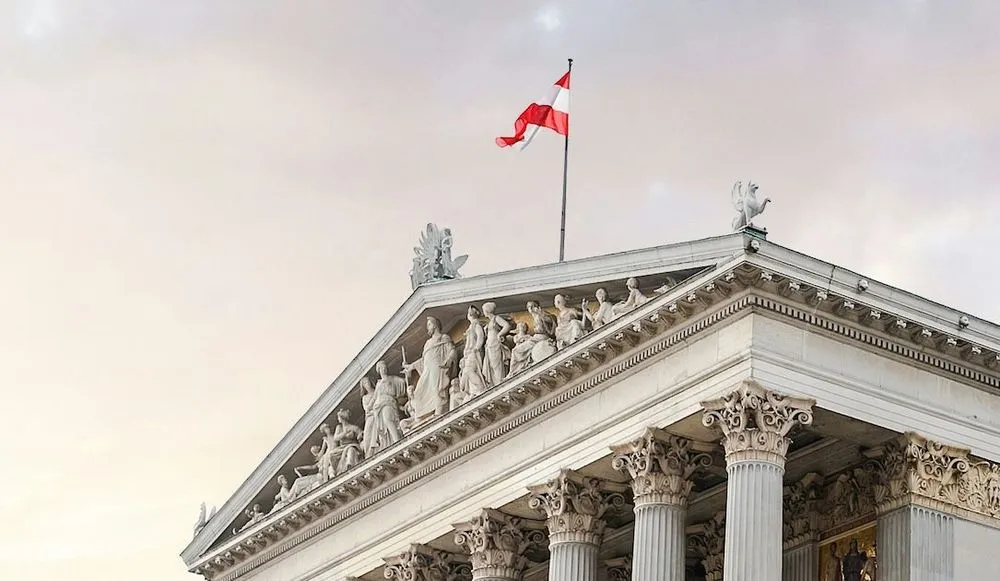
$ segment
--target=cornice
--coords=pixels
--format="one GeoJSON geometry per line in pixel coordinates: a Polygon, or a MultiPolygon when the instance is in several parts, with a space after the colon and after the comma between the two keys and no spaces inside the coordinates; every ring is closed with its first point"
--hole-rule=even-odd
{"type": "Polygon", "coordinates": [[[443,305],[467,302],[511,294],[551,290],[561,286],[594,283],[624,276],[644,276],[679,270],[709,268],[742,252],[743,236],[738,233],[724,236],[512,270],[507,272],[429,283],[417,288],[308,409],[182,552],[181,556],[189,566],[201,560],[201,556],[221,536],[225,534],[228,526],[293,455],[314,433],[317,428],[356,385],[360,377],[371,369],[396,340],[425,309],[443,305]]]}
{"type": "Polygon", "coordinates": [[[733,289],[722,281],[706,291],[699,284],[704,277],[699,277],[674,291],[655,299],[532,368],[463,406],[437,419],[344,474],[217,547],[191,565],[191,570],[210,578],[233,579],[395,493],[452,462],[624,373],[725,319],[751,306],[751,295],[726,302],[733,289]],[[684,306],[677,304],[675,294],[695,299],[684,306]]]}
{"type": "Polygon", "coordinates": [[[897,355],[1000,394],[1000,377],[990,366],[997,352],[890,311],[879,311],[853,297],[842,296],[760,267],[739,256],[711,272],[698,276],[625,316],[471,402],[439,418],[341,476],[214,549],[191,565],[191,570],[222,581],[235,579],[479,448],[574,399],[712,327],[747,310],[772,312],[830,332],[849,342],[857,342],[897,355]]]}

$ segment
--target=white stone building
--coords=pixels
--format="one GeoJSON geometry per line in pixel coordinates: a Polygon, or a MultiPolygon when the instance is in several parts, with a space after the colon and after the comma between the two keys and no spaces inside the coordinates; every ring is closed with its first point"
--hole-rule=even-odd
{"type": "Polygon", "coordinates": [[[1000,580],[1000,465],[1000,327],[767,241],[753,227],[720,237],[494,274],[421,284],[215,515],[201,522],[182,556],[190,571],[214,581],[342,581],[348,579],[414,581],[548,579],[552,581],[724,579],[728,581],[1000,580]],[[401,374],[405,350],[411,373],[401,374]]]}

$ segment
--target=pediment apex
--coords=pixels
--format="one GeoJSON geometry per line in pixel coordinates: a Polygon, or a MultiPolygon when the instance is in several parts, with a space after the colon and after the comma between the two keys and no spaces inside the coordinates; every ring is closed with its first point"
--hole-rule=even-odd
{"type": "MultiPolygon", "coordinates": [[[[746,289],[763,297],[782,297],[814,309],[822,315],[848,320],[853,324],[872,327],[879,333],[891,333],[906,341],[925,341],[941,352],[994,370],[1000,361],[1000,327],[976,318],[961,329],[956,325],[961,313],[866,278],[867,285],[859,285],[862,276],[763,240],[754,251],[747,250],[749,236],[739,233],[724,237],[508,272],[427,284],[416,289],[378,333],[320,397],[212,519],[208,521],[181,555],[190,568],[223,548],[245,509],[261,499],[273,497],[274,479],[306,454],[319,426],[335,417],[334,412],[348,404],[359,407],[358,384],[387,353],[409,340],[414,353],[407,348],[408,363],[413,361],[427,337],[419,322],[429,314],[460,322],[467,305],[507,301],[514,305],[533,296],[549,297],[544,306],[551,309],[553,294],[568,289],[574,295],[608,284],[637,275],[646,287],[639,290],[658,301],[652,315],[613,324],[623,344],[637,344],[655,328],[683,318],[728,298],[733,289],[746,289]],[[654,295],[648,287],[675,272],[696,273],[661,295],[654,295]]],[[[558,375],[573,371],[553,368],[549,372],[558,375]]],[[[565,362],[579,365],[583,358],[565,362]]]]}
{"type": "MultiPolygon", "coordinates": [[[[303,449],[321,424],[328,422],[364,376],[369,375],[377,362],[388,354],[400,360],[403,354],[394,352],[395,344],[409,340],[415,345],[421,343],[422,321],[429,315],[439,316],[444,326],[461,321],[463,312],[470,303],[495,302],[499,311],[501,304],[515,306],[520,300],[546,302],[545,307],[551,310],[553,294],[570,289],[574,299],[580,300],[589,292],[603,285],[624,287],[626,278],[637,277],[641,282],[639,290],[650,295],[673,276],[688,276],[714,267],[743,253],[744,237],[738,233],[718,237],[518,269],[505,272],[438,281],[418,286],[362,350],[347,366],[211,519],[205,525],[182,552],[181,557],[189,566],[231,533],[235,523],[240,522],[244,511],[262,497],[263,491],[272,485],[278,473],[298,454],[301,459],[303,449]]],[[[610,291],[613,297],[620,298],[628,289],[610,291]]]]}

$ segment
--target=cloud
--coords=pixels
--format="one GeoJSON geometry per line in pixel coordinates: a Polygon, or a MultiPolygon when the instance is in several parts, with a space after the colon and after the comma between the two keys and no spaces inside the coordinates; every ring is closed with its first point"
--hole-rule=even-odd
{"type": "Polygon", "coordinates": [[[557,7],[549,5],[539,9],[536,14],[534,20],[535,24],[542,30],[546,32],[550,32],[554,31],[562,26],[562,15],[561,10],[557,7]]]}
{"type": "MultiPolygon", "coordinates": [[[[14,393],[20,411],[4,420],[14,436],[0,439],[0,462],[9,472],[0,514],[18,525],[0,543],[22,554],[16,561],[0,560],[0,578],[95,580],[142,575],[150,581],[190,580],[175,554],[189,538],[200,500],[220,505],[408,295],[411,247],[428,220],[452,228],[457,253],[471,255],[463,274],[487,273],[553,261],[557,258],[563,140],[541,134],[526,152],[501,151],[493,143],[529,101],[543,94],[569,56],[576,57],[566,254],[573,258],[724,234],[731,224],[730,188],[736,179],[753,179],[774,202],[760,218],[771,240],[987,318],[1000,319],[1000,307],[987,290],[1000,283],[991,269],[1000,234],[988,220],[1000,212],[1000,57],[1000,3],[923,5],[923,18],[902,19],[892,4],[854,1],[744,11],[707,3],[581,0],[571,13],[527,0],[491,3],[401,2],[391,17],[371,4],[300,0],[294,11],[263,0],[99,2],[99,15],[47,0],[61,9],[33,24],[45,42],[27,42],[17,28],[0,37],[0,232],[0,304],[9,305],[0,334],[0,383],[14,393]],[[45,549],[63,542],[80,521],[94,537],[123,543],[114,556],[85,543],[58,562],[45,549]],[[144,534],[129,544],[121,535],[139,530],[144,534]]],[[[28,12],[1,2],[0,26],[29,23],[28,12]]]]}

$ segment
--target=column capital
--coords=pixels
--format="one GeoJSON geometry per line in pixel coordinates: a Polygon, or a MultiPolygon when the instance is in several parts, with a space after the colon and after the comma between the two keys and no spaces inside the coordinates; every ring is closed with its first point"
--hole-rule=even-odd
{"type": "Polygon", "coordinates": [[[722,432],[726,458],[729,463],[751,460],[768,462],[783,466],[790,443],[787,435],[795,425],[808,425],[812,424],[815,400],[788,396],[766,389],[753,380],[745,380],[740,387],[727,395],[701,404],[705,411],[702,422],[707,427],[714,427],[722,432]]]}
{"type": "MultiPolygon", "coordinates": [[[[993,511],[989,510],[991,502],[982,503],[979,498],[990,498],[988,487],[990,482],[989,463],[972,463],[968,449],[939,443],[912,432],[907,432],[865,453],[873,462],[877,476],[873,483],[873,489],[877,513],[882,514],[912,503],[921,504],[929,508],[948,511],[948,507],[966,508],[975,512],[994,513],[993,517],[1000,517],[1000,492],[995,492],[992,496],[993,511]],[[981,472],[980,464],[987,465],[987,470],[981,472]],[[975,508],[987,508],[981,512],[975,508]]],[[[993,475],[996,488],[1000,490],[1000,470],[993,464],[993,475]]]]}
{"type": "Polygon", "coordinates": [[[539,521],[514,517],[487,507],[471,520],[453,525],[457,532],[454,539],[455,543],[471,553],[471,571],[474,579],[501,579],[520,580],[529,561],[524,554],[528,548],[545,544],[545,524],[539,521]]]}
{"type": "Polygon", "coordinates": [[[808,473],[800,480],[784,487],[783,502],[784,536],[784,548],[787,550],[817,539],[819,520],[818,504],[822,496],[823,490],[822,486],[823,478],[819,473],[808,473]]]}
{"type": "Polygon", "coordinates": [[[611,447],[613,454],[613,468],[626,473],[631,477],[636,507],[651,504],[664,504],[686,507],[693,483],[689,478],[698,469],[712,465],[711,445],[705,445],[653,428],[648,428],[640,438],[611,447]]]}
{"type": "Polygon", "coordinates": [[[608,577],[609,581],[632,581],[632,554],[605,561],[608,572],[608,577]]]}
{"type": "Polygon", "coordinates": [[[725,530],[725,510],[716,513],[709,521],[688,527],[688,546],[700,560],[706,572],[706,581],[722,581],[724,570],[724,556],[726,535],[725,530]]]}
{"type": "Polygon", "coordinates": [[[385,558],[386,566],[384,570],[384,578],[393,581],[465,581],[471,578],[471,569],[466,556],[438,550],[421,544],[412,544],[407,551],[392,557],[385,558]]]}
{"type": "Polygon", "coordinates": [[[627,489],[626,485],[591,477],[587,477],[571,470],[562,470],[558,476],[544,483],[530,486],[529,507],[546,514],[550,544],[566,542],[580,542],[599,545],[606,526],[604,516],[609,509],[620,508],[626,505],[623,493],[627,489]]]}

